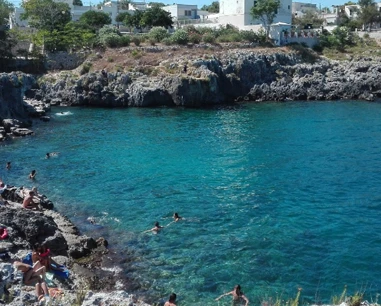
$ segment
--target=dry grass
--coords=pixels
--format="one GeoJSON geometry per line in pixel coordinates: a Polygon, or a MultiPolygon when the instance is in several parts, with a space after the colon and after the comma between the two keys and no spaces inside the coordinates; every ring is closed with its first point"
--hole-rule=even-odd
{"type": "MultiPolygon", "coordinates": [[[[196,47],[191,45],[182,47],[176,46],[170,47],[166,46],[164,47],[159,44],[156,46],[147,45],[143,44],[137,47],[107,49],[101,54],[103,58],[98,58],[94,57],[91,61],[92,65],[91,71],[98,71],[104,69],[108,71],[129,71],[134,70],[138,67],[138,71],[147,66],[153,68],[159,66],[160,63],[167,60],[171,60],[175,61],[180,58],[186,61],[190,61],[198,59],[208,59],[213,57],[220,58],[221,55],[231,50],[241,50],[238,45],[236,46],[230,43],[231,44],[219,44],[204,48],[196,47]],[[157,48],[157,52],[145,51],[145,48],[157,48]],[[159,49],[164,48],[164,50],[159,49]]],[[[288,48],[283,47],[275,48],[266,48],[255,47],[251,48],[245,48],[245,50],[249,50],[254,52],[263,54],[265,53],[270,54],[278,52],[291,52],[288,48]]]]}

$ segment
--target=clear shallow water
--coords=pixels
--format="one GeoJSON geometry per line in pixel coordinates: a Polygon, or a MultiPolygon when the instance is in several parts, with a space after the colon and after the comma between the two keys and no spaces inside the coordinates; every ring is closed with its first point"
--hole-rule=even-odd
{"type": "MultiPolygon", "coordinates": [[[[72,219],[85,233],[105,235],[120,258],[134,256],[134,261],[124,266],[126,276],[141,284],[138,292],[153,302],[168,296],[172,291],[178,293],[179,305],[218,305],[213,299],[239,283],[252,303],[257,304],[267,296],[294,297],[298,287],[303,287],[302,298],[305,302],[329,301],[331,296],[340,294],[346,284],[349,294],[365,290],[367,297],[375,299],[381,288],[379,255],[381,251],[381,198],[379,190],[381,183],[381,104],[361,102],[300,102],[251,104],[215,110],[153,109],[133,109],[115,110],[70,108],[70,114],[62,116],[58,113],[69,109],[53,108],[52,122],[35,125],[35,136],[2,145],[0,155],[4,165],[0,174],[9,184],[33,186],[27,177],[32,168],[38,170],[35,185],[55,203],[57,209],[72,219]],[[175,210],[186,219],[169,226],[157,235],[142,232],[153,227],[155,220],[166,226],[175,210]],[[61,152],[57,158],[44,159],[46,152],[61,152]],[[92,215],[99,224],[94,226],[85,220],[92,215]],[[7,160],[13,161],[11,171],[4,170],[7,160]]],[[[230,299],[226,298],[219,305],[230,305],[230,299]]]]}

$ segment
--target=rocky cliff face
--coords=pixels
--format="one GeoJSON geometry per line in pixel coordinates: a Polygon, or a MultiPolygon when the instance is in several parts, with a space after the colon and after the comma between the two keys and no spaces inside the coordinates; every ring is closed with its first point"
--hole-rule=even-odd
{"type": "Polygon", "coordinates": [[[27,90],[36,86],[36,80],[34,76],[26,74],[19,72],[13,72],[8,74],[6,73],[0,73],[0,118],[3,119],[7,118],[20,119],[25,119],[29,116],[26,108],[23,102],[23,98],[27,90]]]}
{"type": "Polygon", "coordinates": [[[4,140],[10,137],[24,136],[33,134],[32,130],[28,129],[32,124],[32,118],[39,118],[44,121],[49,121],[49,118],[45,116],[46,112],[50,109],[50,105],[44,103],[36,100],[27,100],[23,98],[25,94],[32,89],[38,87],[35,76],[18,72],[13,72],[8,74],[4,73],[0,73],[0,141],[4,140]]]}
{"type": "Polygon", "coordinates": [[[298,54],[291,52],[266,53],[245,49],[227,51],[218,58],[185,60],[181,58],[162,61],[157,69],[158,73],[148,75],[138,72],[125,73],[117,72],[94,72],[78,77],[67,75],[54,83],[45,82],[39,94],[47,102],[53,102],[68,105],[81,105],[111,107],[120,107],[129,106],[140,107],[173,106],[198,107],[229,103],[239,100],[269,101],[307,100],[356,99],[373,100],[381,95],[381,85],[379,81],[381,74],[381,65],[377,60],[365,59],[353,61],[334,62],[326,59],[319,59],[313,64],[304,63],[298,54]],[[187,63],[186,72],[181,68],[187,63]]]}

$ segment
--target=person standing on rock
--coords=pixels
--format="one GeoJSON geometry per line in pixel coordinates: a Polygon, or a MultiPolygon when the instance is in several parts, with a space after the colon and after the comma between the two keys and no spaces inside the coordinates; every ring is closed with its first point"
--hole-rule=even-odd
{"type": "Polygon", "coordinates": [[[163,305],[166,306],[176,306],[175,301],[176,303],[176,299],[177,297],[175,293],[173,293],[169,296],[169,300],[163,305]]]}
{"type": "Polygon", "coordinates": [[[34,180],[36,175],[36,170],[32,170],[30,174],[29,175],[29,179],[30,179],[34,180]]]}

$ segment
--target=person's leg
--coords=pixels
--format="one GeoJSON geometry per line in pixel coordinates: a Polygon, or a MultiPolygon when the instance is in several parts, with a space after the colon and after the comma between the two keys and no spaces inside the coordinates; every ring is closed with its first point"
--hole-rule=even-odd
{"type": "Polygon", "coordinates": [[[47,285],[45,281],[42,281],[41,283],[41,287],[45,296],[49,296],[49,290],[47,285]]]}
{"type": "Polygon", "coordinates": [[[46,268],[46,267],[42,265],[40,261],[37,261],[33,266],[34,275],[40,275],[44,278],[43,279],[45,278],[46,268]]]}
{"type": "Polygon", "coordinates": [[[39,301],[43,296],[43,292],[41,286],[41,285],[38,281],[35,286],[36,290],[36,295],[39,301]]]}
{"type": "Polygon", "coordinates": [[[28,285],[30,284],[33,277],[33,273],[34,273],[33,269],[31,269],[26,272],[24,272],[23,279],[24,284],[28,285]]]}

